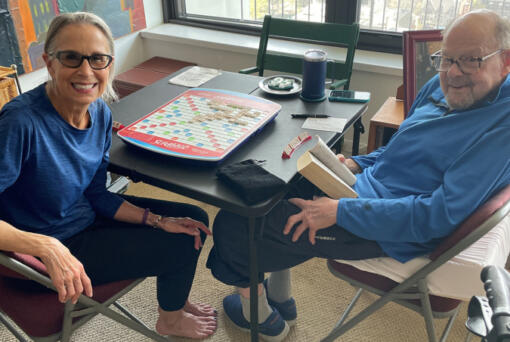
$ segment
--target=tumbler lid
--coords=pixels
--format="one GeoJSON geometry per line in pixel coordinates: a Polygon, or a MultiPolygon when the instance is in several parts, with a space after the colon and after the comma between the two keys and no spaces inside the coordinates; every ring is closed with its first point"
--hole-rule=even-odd
{"type": "Polygon", "coordinates": [[[308,49],[304,54],[304,60],[314,62],[325,61],[327,56],[325,51],[318,49],[308,49]]]}

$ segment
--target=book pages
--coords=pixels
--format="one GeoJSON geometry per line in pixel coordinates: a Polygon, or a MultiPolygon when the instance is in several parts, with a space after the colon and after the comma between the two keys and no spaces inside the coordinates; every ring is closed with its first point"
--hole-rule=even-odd
{"type": "Polygon", "coordinates": [[[337,199],[346,197],[353,198],[358,197],[357,193],[346,183],[339,177],[335,174],[308,151],[298,158],[297,163],[297,171],[320,189],[328,196],[331,198],[337,199]]]}
{"type": "Polygon", "coordinates": [[[322,140],[318,135],[317,138],[318,140],[316,145],[312,148],[309,151],[335,174],[344,181],[350,186],[353,186],[356,181],[356,178],[352,172],[348,168],[344,163],[340,162],[336,155],[333,152],[322,140]]]}

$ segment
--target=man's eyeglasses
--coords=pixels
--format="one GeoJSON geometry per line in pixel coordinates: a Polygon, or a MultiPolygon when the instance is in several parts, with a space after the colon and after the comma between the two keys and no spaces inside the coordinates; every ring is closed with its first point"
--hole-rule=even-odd
{"type": "Polygon", "coordinates": [[[456,59],[448,57],[442,55],[440,50],[436,52],[430,56],[430,60],[432,65],[437,71],[441,72],[445,72],[449,70],[453,65],[453,64],[457,64],[460,70],[465,74],[472,74],[477,72],[481,67],[482,62],[502,52],[504,50],[499,49],[483,57],[460,57],[456,59]]]}
{"type": "Polygon", "coordinates": [[[99,70],[107,68],[111,63],[113,59],[112,55],[105,54],[101,54],[83,55],[75,51],[59,51],[54,54],[61,64],[67,67],[72,68],[79,68],[85,59],[87,60],[91,68],[95,70],[99,70]]]}

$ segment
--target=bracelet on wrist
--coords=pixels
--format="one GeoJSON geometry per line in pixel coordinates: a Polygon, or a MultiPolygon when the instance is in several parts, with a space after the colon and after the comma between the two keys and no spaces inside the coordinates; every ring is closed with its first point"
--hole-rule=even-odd
{"type": "Polygon", "coordinates": [[[144,211],[142,218],[142,220],[141,224],[143,225],[147,225],[147,219],[149,215],[150,211],[149,207],[148,209],[147,207],[144,211]]]}

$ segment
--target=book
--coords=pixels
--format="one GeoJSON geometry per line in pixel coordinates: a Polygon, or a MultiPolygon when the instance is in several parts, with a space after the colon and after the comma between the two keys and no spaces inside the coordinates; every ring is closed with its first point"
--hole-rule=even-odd
{"type": "Polygon", "coordinates": [[[317,144],[297,159],[297,171],[330,197],[336,199],[344,197],[355,198],[359,196],[352,187],[356,183],[356,178],[344,163],[340,162],[338,158],[324,142],[317,136],[317,144]]]}

